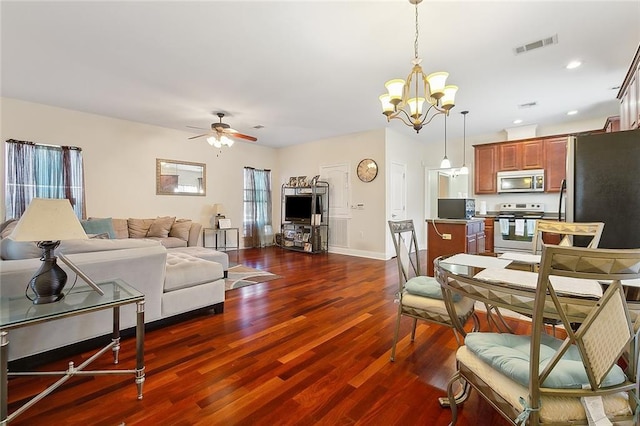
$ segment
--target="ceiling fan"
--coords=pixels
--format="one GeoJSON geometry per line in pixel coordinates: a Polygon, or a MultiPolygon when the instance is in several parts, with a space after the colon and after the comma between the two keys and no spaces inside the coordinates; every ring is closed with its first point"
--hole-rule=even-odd
{"type": "Polygon", "coordinates": [[[231,146],[234,142],[231,138],[239,138],[254,142],[257,141],[258,138],[240,133],[236,130],[231,128],[228,124],[221,122],[225,114],[223,113],[216,113],[220,120],[218,123],[211,124],[212,131],[208,133],[202,134],[188,138],[189,139],[194,139],[202,137],[207,137],[207,141],[209,144],[218,148],[224,145],[231,146]]]}

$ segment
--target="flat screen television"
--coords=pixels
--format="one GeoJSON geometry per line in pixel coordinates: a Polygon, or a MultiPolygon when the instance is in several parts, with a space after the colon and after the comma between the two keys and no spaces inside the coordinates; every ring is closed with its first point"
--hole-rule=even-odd
{"type": "MultiPolygon", "coordinates": [[[[311,223],[312,211],[312,195],[308,195],[289,195],[285,196],[285,221],[295,222],[311,223]]],[[[322,214],[321,196],[316,195],[315,214],[322,214]]]]}

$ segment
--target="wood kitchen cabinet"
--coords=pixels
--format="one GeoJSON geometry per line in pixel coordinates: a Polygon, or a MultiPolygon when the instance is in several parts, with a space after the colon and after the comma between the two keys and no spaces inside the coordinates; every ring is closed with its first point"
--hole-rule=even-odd
{"type": "Polygon", "coordinates": [[[498,145],[498,158],[499,160],[498,171],[511,171],[535,169],[540,169],[544,168],[544,160],[545,156],[544,145],[544,140],[538,139],[507,143],[502,143],[498,145]]]}
{"type": "Polygon", "coordinates": [[[487,144],[474,146],[474,190],[475,194],[497,194],[497,172],[505,171],[545,169],[545,192],[560,192],[561,182],[565,177],[567,141],[568,135],[557,136],[528,139],[518,141],[487,144]]]}
{"type": "Polygon", "coordinates": [[[544,140],[546,153],[545,170],[545,192],[560,192],[561,188],[562,180],[566,178],[566,163],[568,136],[553,138],[544,140]]]}
{"type": "Polygon", "coordinates": [[[436,219],[434,220],[427,220],[427,275],[433,276],[434,272],[433,261],[440,256],[460,253],[477,254],[486,252],[485,223],[484,219],[459,220],[453,219],[436,219]]]}
{"type": "Polygon", "coordinates": [[[637,50],[617,96],[620,101],[620,130],[630,130],[640,128],[640,45],[637,50]]]}
{"type": "Polygon", "coordinates": [[[497,145],[493,144],[487,145],[479,145],[474,147],[474,190],[475,194],[493,194],[497,192],[497,180],[496,176],[497,166],[497,145]]]}
{"type": "Polygon", "coordinates": [[[495,217],[491,216],[484,219],[484,223],[485,245],[485,252],[494,252],[494,235],[495,217]]]}

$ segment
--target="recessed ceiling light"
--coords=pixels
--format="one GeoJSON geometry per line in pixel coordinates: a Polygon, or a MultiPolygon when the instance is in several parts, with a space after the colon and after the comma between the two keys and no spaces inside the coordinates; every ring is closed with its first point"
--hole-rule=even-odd
{"type": "Polygon", "coordinates": [[[570,62],[566,65],[566,69],[574,69],[580,67],[582,63],[579,61],[575,60],[570,62]]]}
{"type": "Polygon", "coordinates": [[[513,121],[513,124],[520,124],[524,121],[521,119],[517,119],[513,121]]]}
{"type": "Polygon", "coordinates": [[[568,110],[567,115],[575,115],[579,112],[576,110],[571,110],[573,111],[569,111],[568,110]]]}

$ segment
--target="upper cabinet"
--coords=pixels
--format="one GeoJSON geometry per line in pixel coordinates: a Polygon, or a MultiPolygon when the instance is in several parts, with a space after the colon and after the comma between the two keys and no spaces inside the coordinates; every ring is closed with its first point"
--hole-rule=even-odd
{"type": "Polygon", "coordinates": [[[498,150],[496,144],[474,146],[474,189],[476,194],[491,194],[497,192],[497,179],[496,175],[497,167],[498,150]]]}
{"type": "Polygon", "coordinates": [[[621,88],[617,96],[620,101],[620,130],[630,130],[640,128],[640,46],[639,46],[632,61],[631,65],[621,86],[621,88]]]}
{"type": "Polygon", "coordinates": [[[544,168],[544,141],[539,139],[534,140],[529,140],[518,142],[503,143],[498,146],[498,152],[499,164],[498,171],[510,171],[536,169],[540,169],[544,168]]]}
{"type": "Polygon", "coordinates": [[[566,161],[568,137],[556,137],[558,138],[545,139],[544,144],[546,157],[545,166],[545,192],[560,192],[561,188],[562,182],[566,177],[566,161]]]}
{"type": "Polygon", "coordinates": [[[567,136],[561,136],[529,139],[517,141],[488,144],[474,146],[475,165],[474,170],[474,184],[475,194],[497,194],[497,178],[496,173],[500,171],[509,171],[541,169],[545,169],[545,192],[559,192],[561,188],[561,183],[565,176],[567,140],[567,136]]]}

